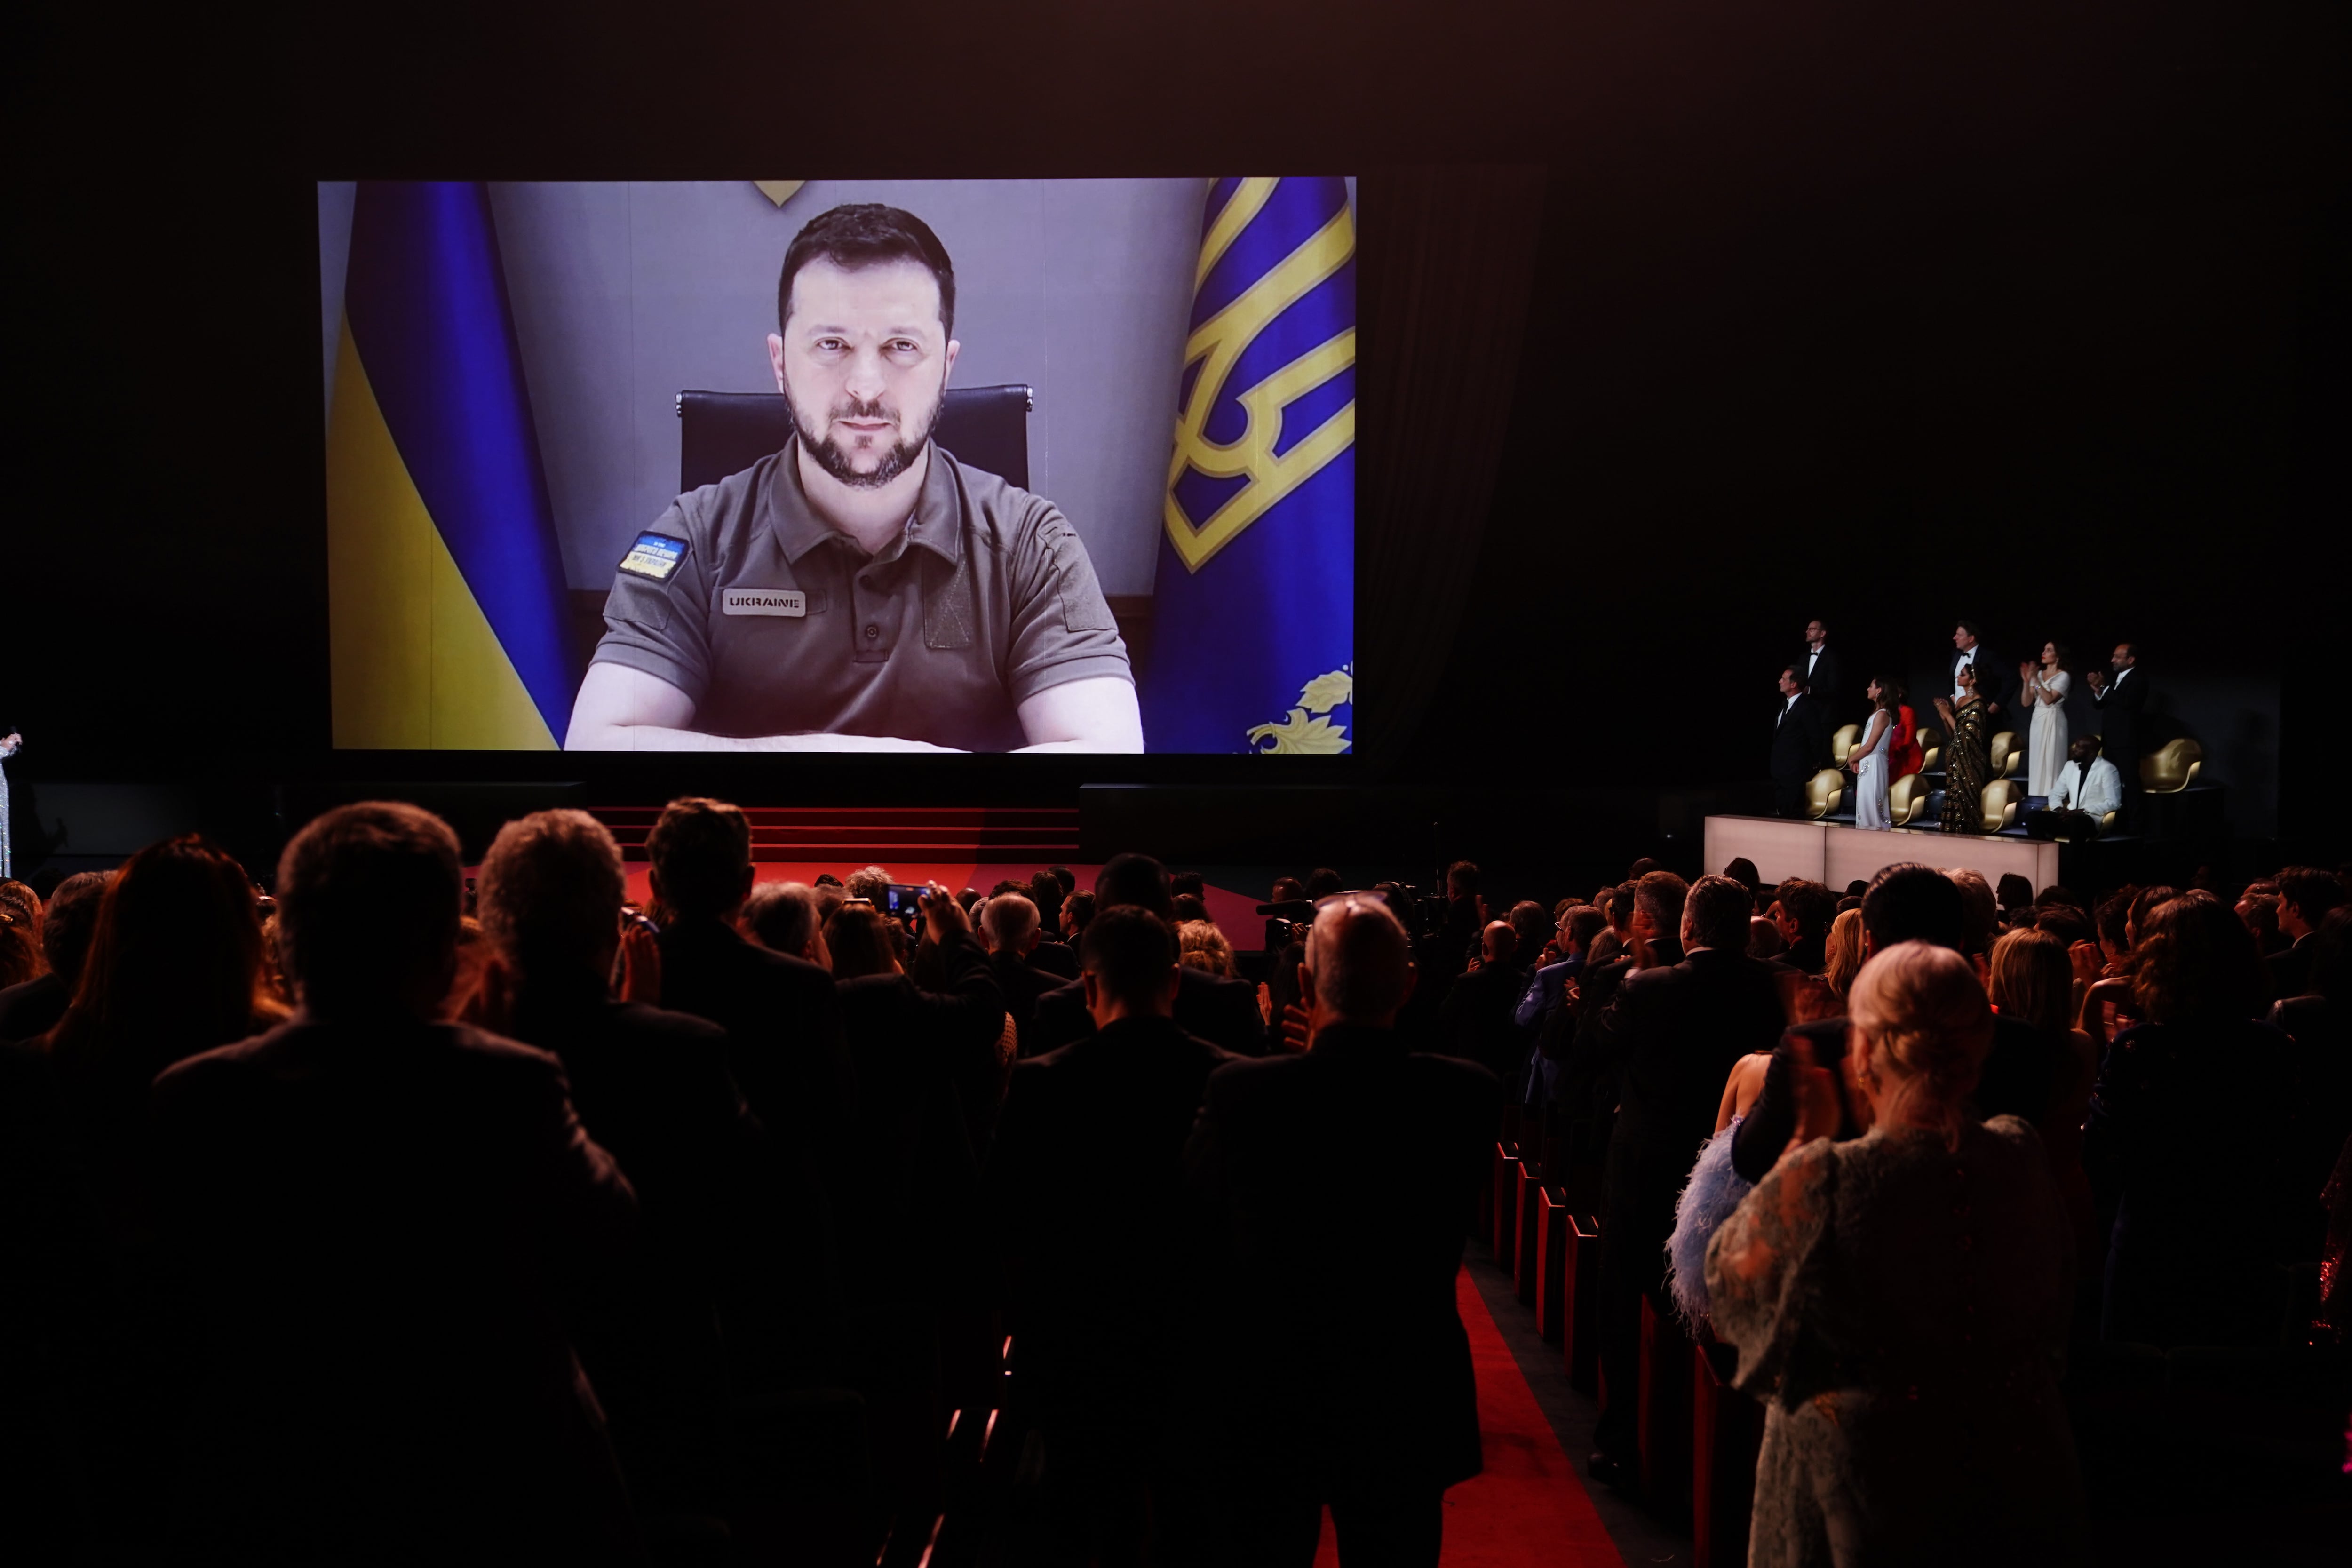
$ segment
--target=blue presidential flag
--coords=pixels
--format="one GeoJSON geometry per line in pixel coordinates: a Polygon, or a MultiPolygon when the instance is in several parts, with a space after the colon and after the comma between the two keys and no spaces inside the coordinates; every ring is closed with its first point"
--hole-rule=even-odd
{"type": "Polygon", "coordinates": [[[1355,289],[1353,223],[1345,180],[1333,178],[1220,178],[1207,195],[1155,584],[1153,652],[1142,698],[1147,742],[1152,752],[1346,752],[1352,743],[1355,289]]]}

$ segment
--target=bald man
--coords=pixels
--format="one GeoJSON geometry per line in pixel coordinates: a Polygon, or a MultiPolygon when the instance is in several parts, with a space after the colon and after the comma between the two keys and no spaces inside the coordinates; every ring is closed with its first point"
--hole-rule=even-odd
{"type": "Polygon", "coordinates": [[[1321,1506],[1330,1507],[1341,1559],[1435,1565],[1442,1540],[1444,1490],[1482,1468],[1475,1384],[1454,1285],[1497,1121],[1500,1085],[1478,1064],[1411,1051],[1393,1026],[1415,979],[1406,931],[1375,894],[1343,894],[1323,905],[1310,931],[1299,978],[1310,1012],[1307,1052],[1235,1063],[1214,1074],[1185,1160],[1202,1247],[1203,1322],[1257,1326],[1199,1343],[1191,1413],[1213,1472],[1196,1493],[1217,1500],[1213,1514],[1171,1520],[1188,1561],[1311,1565],[1317,1553],[1321,1506]]]}

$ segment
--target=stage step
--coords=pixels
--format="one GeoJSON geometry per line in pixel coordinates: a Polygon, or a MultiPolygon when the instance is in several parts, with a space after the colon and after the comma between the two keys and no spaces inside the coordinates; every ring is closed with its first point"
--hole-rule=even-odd
{"type": "MultiPolygon", "coordinates": [[[[893,855],[934,859],[1071,861],[1079,857],[1079,813],[1072,807],[744,807],[751,826],[754,861],[768,862],[860,858],[879,860],[893,855]]],[[[662,809],[658,806],[592,807],[592,814],[611,830],[628,861],[645,860],[644,845],[662,809]]]]}

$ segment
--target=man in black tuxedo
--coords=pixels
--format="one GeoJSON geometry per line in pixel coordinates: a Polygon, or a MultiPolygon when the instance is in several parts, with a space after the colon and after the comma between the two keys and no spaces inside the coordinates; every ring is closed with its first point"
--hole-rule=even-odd
{"type": "Polygon", "coordinates": [[[2100,715],[2101,756],[2115,765],[2121,780],[2122,800],[2117,824],[2124,832],[2140,832],[2143,793],[2140,787],[2139,764],[2143,744],[2143,720],[2149,693],[2147,676],[2137,670],[2135,645],[2121,642],[2111,654],[2111,676],[2094,668],[2085,673],[2095,708],[2100,715]]]}
{"type": "Polygon", "coordinates": [[[1202,1243],[1201,1313],[1193,1373],[1186,1384],[1187,1405],[1213,1459],[1217,1526],[1182,1561],[1247,1565],[1309,1565],[1317,1555],[1320,1507],[1329,1505],[1341,1561],[1434,1566],[1442,1545],[1444,1490],[1482,1468],[1475,1383],[1456,1303],[1456,1278],[1496,1128],[1500,1092],[1493,1075],[1472,1062],[1410,1052],[1392,1025],[1413,984],[1409,942],[1401,922],[1373,896],[1342,896],[1320,908],[1306,946],[1311,1048],[1307,1053],[1234,1064],[1216,1073],[1183,1163],[1202,1243]]]}
{"type": "Polygon", "coordinates": [[[1799,661],[1799,671],[1804,676],[1808,692],[1822,702],[1832,726],[1836,716],[1853,709],[1857,695],[1845,689],[1843,669],[1838,655],[1827,646],[1826,624],[1817,617],[1808,622],[1805,631],[1805,646],[1799,661]]]}
{"type": "Polygon", "coordinates": [[[1770,754],[1775,815],[1785,817],[1801,817],[1807,807],[1806,784],[1815,773],[1829,765],[1829,734],[1821,703],[1808,693],[1801,664],[1785,665],[1779,678],[1780,706],[1776,714],[1770,754]]]}
{"type": "Polygon", "coordinates": [[[1953,701],[1957,704],[1965,694],[1958,689],[1957,672],[1963,664],[1974,666],[1979,680],[1978,694],[1984,704],[1988,722],[1995,730],[2011,726],[2009,709],[2019,688],[2013,667],[2007,667],[1979,642],[1977,622],[1964,620],[1957,623],[1953,637],[1954,655],[1951,661],[1953,701]]]}
{"type": "MultiPolygon", "coordinates": [[[[1258,1056],[1267,1049],[1268,1033],[1253,985],[1183,965],[1172,1016],[1185,1031],[1237,1055],[1258,1056]]],[[[1148,856],[1123,853],[1108,862],[1097,875],[1095,889],[1097,911],[1124,905],[1144,908],[1171,924],[1175,912],[1168,874],[1160,863],[1148,856]]],[[[1045,993],[1038,998],[1030,1048],[1038,1053],[1056,1049],[1093,1031],[1081,980],[1045,993]]]]}
{"type": "Polygon", "coordinates": [[[1005,1284],[1006,1329],[1018,1345],[1020,1389],[1044,1438],[1043,1495],[1051,1542],[1046,1560],[1055,1564],[1130,1560],[1142,1541],[1148,1490],[1177,1350],[1182,1342],[1183,1250],[1170,1240],[1180,1230],[1180,1162],[1213,1071],[1238,1058],[1187,1034],[1171,1017],[1180,980],[1174,936],[1154,913],[1125,905],[1103,912],[1084,931],[1081,977],[1095,1033],[1015,1067],[986,1171],[988,1212],[1005,1284]]]}
{"type": "Polygon", "coordinates": [[[364,803],[335,809],[304,826],[284,851],[277,879],[281,959],[302,1000],[297,1016],[271,1032],[183,1060],[155,1080],[150,1108],[160,1227],[202,1313],[201,1387],[188,1404],[179,1481],[180,1552],[192,1561],[289,1563],[364,1554],[388,1561],[641,1562],[624,1485],[571,1335],[625,1259],[638,1226],[635,1195],[611,1156],[583,1131],[555,1057],[476,1028],[436,1022],[456,972],[461,889],[458,841],[445,823],[406,804],[364,803]]]}
{"type": "Polygon", "coordinates": [[[1772,967],[1746,954],[1752,899],[1740,882],[1720,875],[1704,877],[1690,888],[1680,921],[1681,959],[1671,965],[1642,969],[1623,984],[1597,1026],[1602,1047],[1621,1065],[1621,1106],[1609,1147],[1601,1237],[1601,1358],[1610,1398],[1595,1430],[1594,1478],[1622,1486],[1637,1473],[1637,1399],[1641,1298],[1664,1285],[1664,1246],[1674,1229],[1675,1203],[1699,1146],[1711,1135],[1726,1079],[1740,1057],[1771,1049],[1782,1030],[1783,1014],[1772,967]]]}

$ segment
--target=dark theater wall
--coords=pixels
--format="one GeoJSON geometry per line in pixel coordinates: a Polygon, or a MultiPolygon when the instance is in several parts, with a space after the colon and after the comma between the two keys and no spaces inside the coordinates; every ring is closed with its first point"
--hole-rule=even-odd
{"type": "MultiPolygon", "coordinates": [[[[2339,683],[2295,675],[2331,652],[2346,497],[2347,13],[2333,3],[1901,7],[1845,4],[1041,4],[984,7],[925,1],[873,14],[812,5],[373,6],[260,26],[184,14],[155,24],[49,3],[11,25],[4,110],[16,163],[6,327],[18,399],[0,702],[30,734],[25,776],[319,764],[326,714],[313,180],[378,175],[582,177],[1181,174],[1254,160],[1364,174],[1369,231],[1381,169],[1477,163],[1545,165],[1533,291],[1517,372],[1488,388],[1507,440],[1487,527],[1453,523],[1469,567],[1457,623],[1364,627],[1364,664],[1411,649],[1429,697],[1353,775],[1412,784],[1717,784],[1759,774],[1761,694],[1810,614],[1832,617],[1850,664],[1933,665],[1955,616],[1977,615],[2006,658],[2056,635],[2085,652],[2132,636],[2183,694],[2221,692],[2207,745],[2270,745],[2234,763],[2242,832],[2316,833],[2343,766],[2339,683]]],[[[1445,323],[1427,320],[1414,346],[1443,358],[1445,323]]]]}

